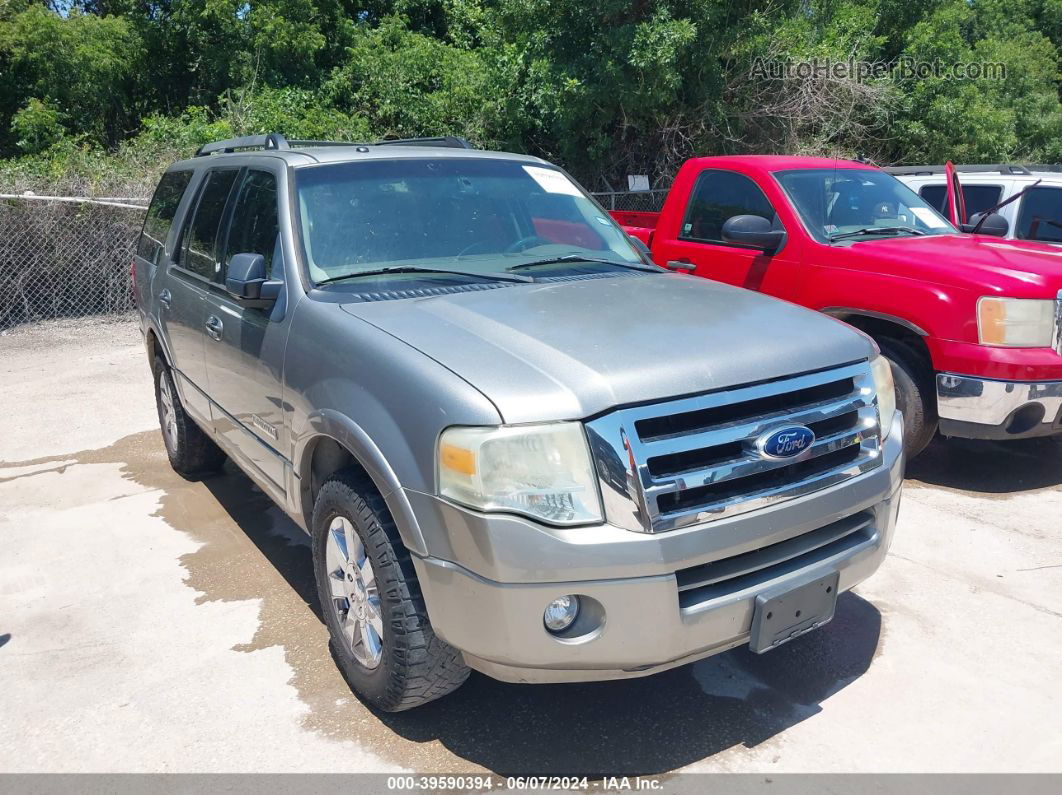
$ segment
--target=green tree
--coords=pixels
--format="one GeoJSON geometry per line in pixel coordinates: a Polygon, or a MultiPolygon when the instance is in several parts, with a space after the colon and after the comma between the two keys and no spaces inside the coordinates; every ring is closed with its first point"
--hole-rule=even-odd
{"type": "Polygon", "coordinates": [[[40,5],[32,5],[0,25],[0,51],[6,64],[6,88],[21,107],[31,97],[38,98],[60,113],[70,134],[82,134],[99,143],[114,144],[132,131],[131,121],[137,117],[138,101],[131,92],[143,52],[139,38],[125,19],[111,16],[100,17],[75,11],[66,18],[40,5]]]}

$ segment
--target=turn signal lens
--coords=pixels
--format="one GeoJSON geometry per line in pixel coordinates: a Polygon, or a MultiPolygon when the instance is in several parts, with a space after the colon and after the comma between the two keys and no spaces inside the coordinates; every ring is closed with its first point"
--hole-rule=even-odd
{"type": "Polygon", "coordinates": [[[977,305],[979,344],[1012,347],[1050,347],[1053,343],[1056,303],[1050,300],[982,297],[977,305]]]}

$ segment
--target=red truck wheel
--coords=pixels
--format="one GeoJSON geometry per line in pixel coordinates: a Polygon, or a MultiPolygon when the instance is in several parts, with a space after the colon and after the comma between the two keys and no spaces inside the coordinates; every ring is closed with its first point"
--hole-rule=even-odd
{"type": "Polygon", "coordinates": [[[891,365],[896,388],[897,408],[903,413],[905,430],[904,448],[908,459],[915,457],[924,450],[936,433],[938,421],[934,393],[934,375],[931,368],[917,352],[903,342],[890,339],[878,339],[879,345],[883,354],[891,365]]]}

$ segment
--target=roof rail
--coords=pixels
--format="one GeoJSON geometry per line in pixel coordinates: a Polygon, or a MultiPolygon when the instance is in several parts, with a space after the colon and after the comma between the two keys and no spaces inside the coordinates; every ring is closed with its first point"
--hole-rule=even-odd
{"type": "Polygon", "coordinates": [[[454,136],[439,136],[437,137],[428,137],[382,140],[378,141],[373,145],[382,146],[429,146],[451,148],[455,148],[474,149],[473,145],[464,137],[454,136]]]}
{"type": "Polygon", "coordinates": [[[277,133],[271,133],[266,135],[248,136],[224,140],[202,145],[196,152],[196,157],[209,155],[216,152],[231,153],[240,149],[256,149],[271,150],[288,149],[289,145],[285,137],[277,133]]]}
{"type": "MultiPolygon", "coordinates": [[[[1032,172],[1028,167],[1018,164],[988,164],[982,165],[971,164],[967,165],[954,165],[955,171],[959,173],[997,173],[1005,175],[1028,175],[1032,172]]],[[[945,165],[922,165],[920,166],[896,166],[884,168],[886,172],[896,176],[901,175],[911,176],[945,174],[945,165]]]]}
{"type": "MultiPolygon", "coordinates": [[[[249,136],[219,141],[202,145],[196,153],[196,157],[205,156],[214,153],[230,153],[240,150],[281,150],[296,147],[360,146],[367,145],[359,142],[340,141],[308,140],[287,139],[279,133],[271,133],[265,135],[249,136]]],[[[381,146],[425,146],[472,149],[472,144],[466,138],[455,136],[429,137],[382,140],[370,145],[381,146]]]]}

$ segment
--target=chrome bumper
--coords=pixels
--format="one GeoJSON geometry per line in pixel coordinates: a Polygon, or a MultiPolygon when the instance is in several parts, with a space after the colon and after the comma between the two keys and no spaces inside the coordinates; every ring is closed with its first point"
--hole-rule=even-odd
{"type": "Polygon", "coordinates": [[[1018,438],[1062,433],[1062,382],[1018,382],[991,380],[940,372],[937,376],[937,401],[942,433],[949,436],[994,439],[1018,438]]]}
{"type": "Polygon", "coordinates": [[[451,506],[444,508],[454,558],[412,557],[432,624],[439,636],[461,651],[469,666],[503,681],[536,683],[588,681],[644,676],[718,653],[749,641],[757,595],[837,571],[839,591],[847,591],[872,574],[885,558],[895,526],[903,474],[902,419],[898,414],[894,431],[883,446],[881,467],[816,493],[698,527],[649,535],[606,525],[596,528],[574,528],[548,533],[514,525],[513,517],[488,517],[451,506]],[[594,606],[593,622],[569,637],[557,637],[544,630],[542,610],[553,599],[572,592],[594,606]],[[760,569],[750,562],[765,544],[801,543],[806,537],[806,552],[760,569]],[[850,519],[859,524],[859,530],[830,544],[815,542],[815,533],[850,519]],[[701,576],[704,568],[731,568],[726,578],[701,576]]]}

